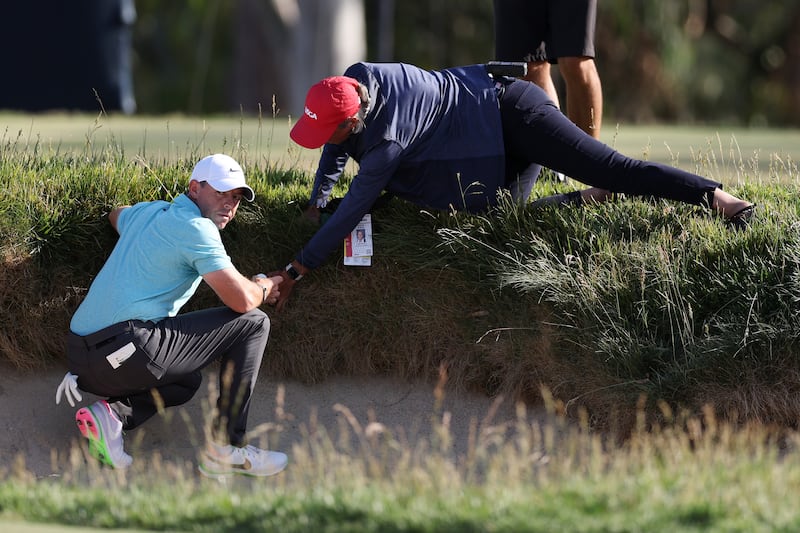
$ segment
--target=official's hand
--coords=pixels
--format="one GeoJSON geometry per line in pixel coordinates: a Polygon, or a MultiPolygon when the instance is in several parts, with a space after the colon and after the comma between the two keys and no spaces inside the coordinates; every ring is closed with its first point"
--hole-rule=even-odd
{"type": "Polygon", "coordinates": [[[276,310],[279,312],[284,308],[290,296],[296,281],[291,278],[285,270],[281,270],[268,273],[268,276],[281,278],[280,287],[280,292],[275,303],[276,310]]]}
{"type": "Polygon", "coordinates": [[[57,388],[55,401],[57,405],[60,404],[62,393],[72,408],[75,406],[75,401],[82,401],[82,396],[79,391],[77,381],[78,376],[70,373],[72,372],[67,372],[57,388]]]}
{"type": "Polygon", "coordinates": [[[303,214],[305,218],[306,218],[317,224],[319,224],[321,220],[321,213],[319,208],[314,205],[310,205],[305,209],[303,214]]]}
{"type": "Polygon", "coordinates": [[[266,299],[266,303],[269,305],[275,305],[278,301],[281,295],[280,287],[284,280],[282,276],[278,275],[275,275],[268,278],[272,283],[272,287],[266,299]]]}

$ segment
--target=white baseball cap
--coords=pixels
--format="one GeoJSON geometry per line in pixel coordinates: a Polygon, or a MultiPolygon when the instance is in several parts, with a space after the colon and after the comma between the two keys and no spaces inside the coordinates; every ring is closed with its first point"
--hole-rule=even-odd
{"type": "Polygon", "coordinates": [[[206,182],[216,190],[221,192],[225,192],[239,188],[243,189],[243,195],[246,200],[252,202],[255,196],[254,191],[246,184],[244,172],[239,164],[232,158],[224,154],[214,154],[201,159],[195,166],[191,174],[190,179],[200,182],[206,182]]]}

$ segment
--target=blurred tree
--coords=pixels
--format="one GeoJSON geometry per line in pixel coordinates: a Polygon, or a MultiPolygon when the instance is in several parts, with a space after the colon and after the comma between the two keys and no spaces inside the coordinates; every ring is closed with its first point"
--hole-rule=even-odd
{"type": "Polygon", "coordinates": [[[667,2],[655,0],[605,0],[598,5],[598,64],[603,82],[607,115],[618,120],[642,121],[721,122],[747,124],[795,125],[800,123],[798,87],[800,52],[797,40],[800,15],[800,0],[692,0],[667,2]]]}
{"type": "Polygon", "coordinates": [[[795,125],[800,125],[800,8],[796,7],[788,19],[786,31],[783,41],[783,48],[777,49],[771,47],[766,52],[764,58],[768,65],[776,67],[770,76],[770,80],[774,80],[779,89],[774,91],[769,89],[757,92],[760,97],[759,102],[764,101],[770,103],[780,99],[781,103],[780,109],[788,111],[788,123],[795,125]],[[779,92],[779,96],[771,97],[771,92],[779,92]]]}
{"type": "Polygon", "coordinates": [[[274,96],[282,112],[300,113],[307,88],[322,77],[340,73],[352,63],[366,58],[366,42],[363,0],[239,0],[232,2],[217,0],[191,0],[181,3],[161,2],[157,0],[139,0],[140,19],[136,29],[136,89],[143,102],[142,108],[155,113],[175,111],[191,113],[230,111],[258,112],[259,106],[269,116],[274,96]]]}
{"type": "Polygon", "coordinates": [[[230,36],[231,4],[220,0],[189,0],[185,2],[163,2],[159,0],[137,0],[138,19],[134,33],[134,87],[140,102],[140,110],[146,113],[182,112],[191,114],[225,110],[226,90],[230,83],[230,62],[232,46],[230,36]]]}
{"type": "Polygon", "coordinates": [[[322,78],[341,74],[350,64],[366,59],[366,32],[363,0],[237,0],[234,24],[234,68],[230,99],[232,107],[242,106],[245,111],[255,112],[260,104],[266,115],[271,115],[272,98],[275,97],[276,109],[297,116],[301,113],[307,89],[322,78]]]}
{"type": "MultiPolygon", "coordinates": [[[[136,0],[139,19],[135,27],[135,88],[140,111],[151,112],[178,111],[200,113],[243,110],[253,114],[260,104],[268,115],[274,94],[281,113],[296,113],[309,86],[321,77],[341,73],[348,64],[364,58],[373,61],[404,61],[432,69],[481,62],[493,57],[492,0],[235,0],[188,0],[179,4],[154,0],[136,0]]],[[[639,122],[665,121],[784,125],[800,125],[800,0],[603,0],[598,4],[597,61],[604,87],[605,113],[609,120],[639,122]]]]}
{"type": "MultiPolygon", "coordinates": [[[[395,40],[394,44],[395,60],[412,63],[424,68],[436,69],[488,61],[493,57],[493,17],[491,0],[457,0],[407,1],[397,2],[395,8],[395,40]]],[[[373,0],[373,5],[382,1],[373,0]]]]}

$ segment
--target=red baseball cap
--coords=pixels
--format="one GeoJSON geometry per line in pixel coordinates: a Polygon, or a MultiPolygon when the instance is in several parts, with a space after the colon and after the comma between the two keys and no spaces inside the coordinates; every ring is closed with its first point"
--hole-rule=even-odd
{"type": "Polygon", "coordinates": [[[345,119],[354,115],[359,108],[361,103],[358,91],[359,82],[351,77],[337,76],[323,79],[309,89],[305,102],[304,113],[290,131],[290,136],[297,144],[310,149],[317,148],[325,144],[333,134],[336,129],[345,119]]]}

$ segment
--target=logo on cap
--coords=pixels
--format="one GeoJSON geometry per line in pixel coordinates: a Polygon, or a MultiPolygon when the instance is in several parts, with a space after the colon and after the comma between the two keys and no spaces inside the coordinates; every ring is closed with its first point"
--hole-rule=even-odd
{"type": "Polygon", "coordinates": [[[295,142],[307,148],[318,148],[328,141],[342,121],[354,115],[359,109],[361,105],[361,99],[359,95],[360,84],[356,79],[343,76],[336,76],[324,79],[310,88],[306,97],[303,114],[292,128],[290,136],[295,142]]]}

